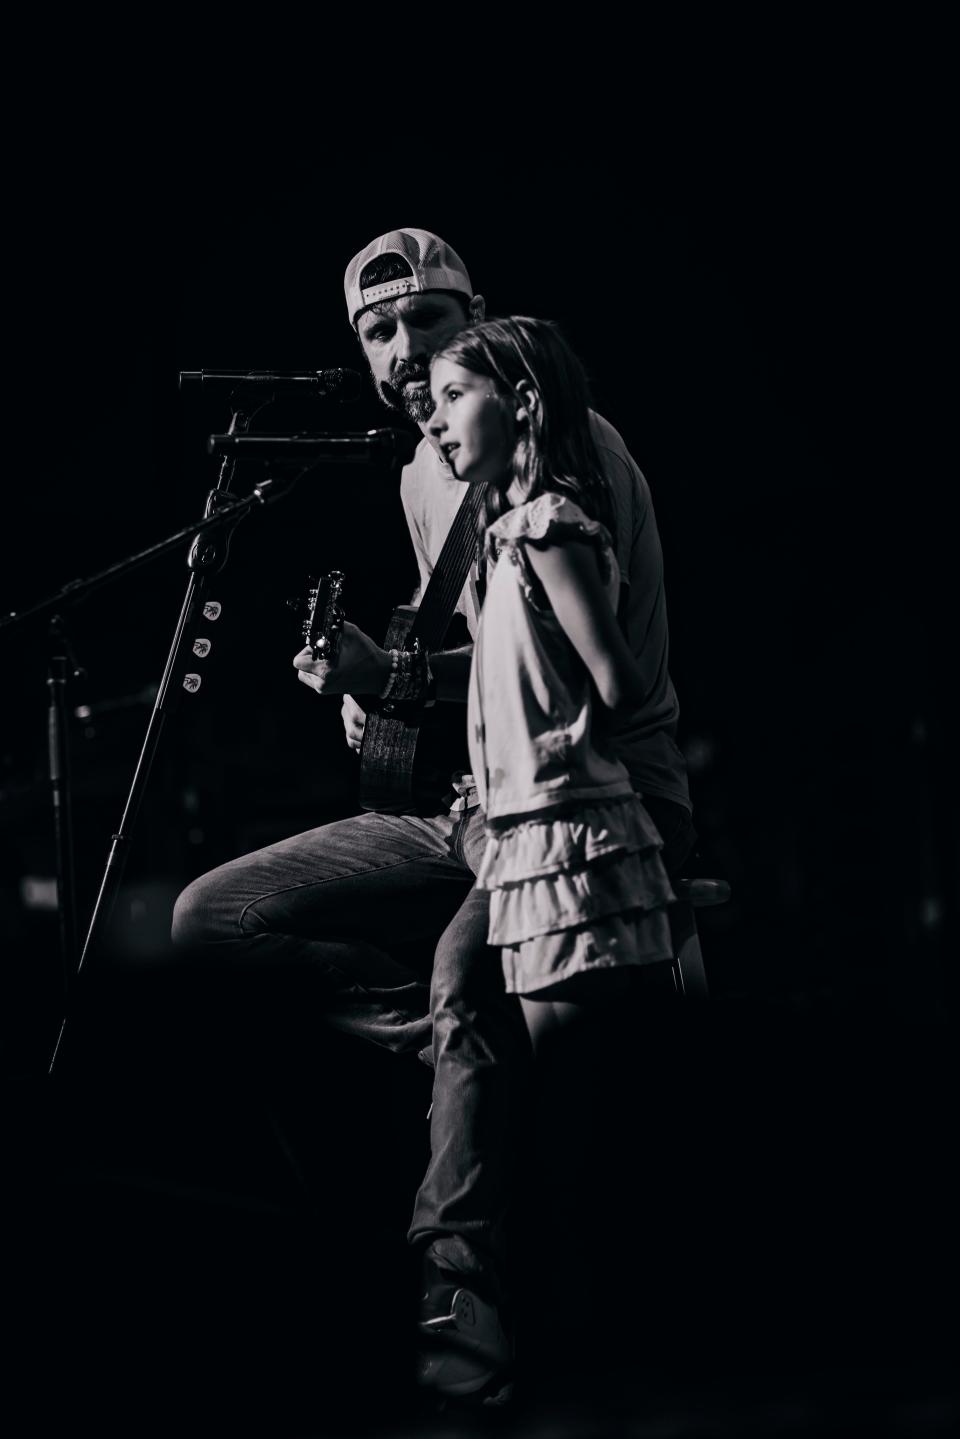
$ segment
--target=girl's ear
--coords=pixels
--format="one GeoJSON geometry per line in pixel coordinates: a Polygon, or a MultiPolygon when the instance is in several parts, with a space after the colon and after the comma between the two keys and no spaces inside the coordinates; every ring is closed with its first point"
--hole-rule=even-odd
{"type": "Polygon", "coordinates": [[[529,381],[521,380],[515,387],[515,394],[517,401],[515,416],[517,424],[526,424],[538,417],[540,408],[540,398],[536,387],[529,381]]]}
{"type": "Polygon", "coordinates": [[[484,320],[485,316],[485,300],[483,296],[478,294],[470,299],[468,306],[469,323],[478,323],[484,320]]]}

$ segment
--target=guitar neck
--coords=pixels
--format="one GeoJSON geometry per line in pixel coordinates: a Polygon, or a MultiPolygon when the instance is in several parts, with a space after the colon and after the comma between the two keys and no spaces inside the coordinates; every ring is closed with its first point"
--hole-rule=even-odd
{"type": "Polygon", "coordinates": [[[439,648],[442,644],[466,581],[470,566],[478,545],[478,519],[483,505],[485,486],[476,484],[469,489],[459,509],[436,562],[410,631],[410,642],[418,640],[423,648],[430,650],[439,648]]]}

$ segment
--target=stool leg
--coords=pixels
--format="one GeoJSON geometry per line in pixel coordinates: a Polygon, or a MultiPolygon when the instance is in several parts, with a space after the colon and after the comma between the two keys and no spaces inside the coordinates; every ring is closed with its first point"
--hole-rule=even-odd
{"type": "Polygon", "coordinates": [[[685,999],[701,1001],[708,999],[708,986],[697,929],[694,910],[690,904],[680,901],[673,905],[669,910],[674,953],[673,970],[678,991],[685,999]]]}

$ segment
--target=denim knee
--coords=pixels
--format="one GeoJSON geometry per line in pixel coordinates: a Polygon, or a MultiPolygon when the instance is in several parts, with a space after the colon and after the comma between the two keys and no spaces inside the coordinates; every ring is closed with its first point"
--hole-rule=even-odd
{"type": "Polygon", "coordinates": [[[228,934],[216,921],[217,907],[213,900],[217,890],[215,870],[194,880],[181,892],[175,903],[171,924],[171,939],[176,946],[188,946],[199,943],[237,937],[235,929],[228,934]]]}

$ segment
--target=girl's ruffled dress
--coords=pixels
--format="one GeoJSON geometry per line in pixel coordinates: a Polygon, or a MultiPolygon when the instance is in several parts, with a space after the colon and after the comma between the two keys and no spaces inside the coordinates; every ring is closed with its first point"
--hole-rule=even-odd
{"type": "Polygon", "coordinates": [[[611,605],[616,606],[620,578],[607,531],[565,496],[550,492],[505,513],[489,528],[486,539],[489,580],[475,647],[468,706],[468,730],[472,766],[489,834],[476,885],[490,892],[489,944],[501,947],[507,990],[523,994],[544,990],[573,975],[610,966],[643,964],[671,959],[672,947],[667,908],[675,898],[660,856],[661,839],[621,763],[605,745],[600,729],[608,714],[595,698],[589,673],[557,621],[526,556],[530,542],[575,540],[595,545],[611,605]]]}

